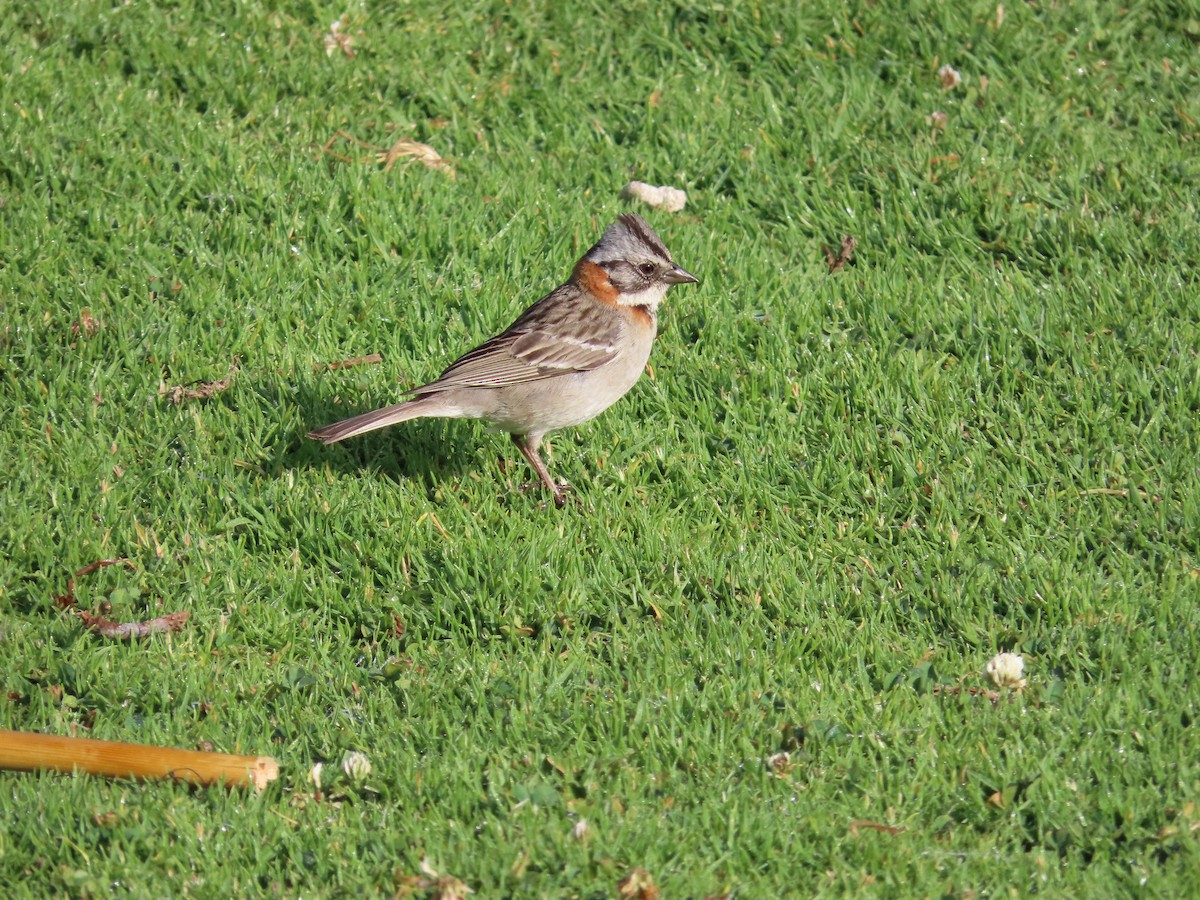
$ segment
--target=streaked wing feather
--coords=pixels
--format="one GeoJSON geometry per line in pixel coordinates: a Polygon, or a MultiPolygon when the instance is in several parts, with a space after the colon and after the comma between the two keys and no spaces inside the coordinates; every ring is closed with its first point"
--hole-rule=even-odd
{"type": "Polygon", "coordinates": [[[472,350],[450,365],[437,380],[412,392],[419,395],[427,390],[466,387],[497,387],[531,382],[570,372],[588,371],[609,363],[619,353],[620,321],[615,317],[605,315],[580,319],[575,308],[576,299],[568,296],[569,286],[564,286],[541,300],[527,311],[504,332],[472,350]]]}

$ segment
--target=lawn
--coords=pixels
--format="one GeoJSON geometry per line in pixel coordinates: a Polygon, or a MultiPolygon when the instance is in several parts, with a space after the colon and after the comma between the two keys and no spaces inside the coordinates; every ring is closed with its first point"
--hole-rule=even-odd
{"type": "Polygon", "coordinates": [[[282,777],[261,793],[46,774],[0,773],[0,880],[6,896],[348,896],[479,897],[1190,896],[1200,883],[1200,209],[1200,17],[1170,3],[765,4],[307,3],[36,3],[0,7],[0,579],[0,728],[276,757],[282,777]],[[473,422],[422,420],[325,448],[303,437],[311,427],[395,401],[565,279],[574,261],[624,209],[640,211],[699,283],[671,291],[649,370],[629,395],[592,423],[550,436],[548,462],[578,501],[556,511],[509,440],[473,422]],[[126,622],[191,613],[178,632],[117,641],[84,628],[79,610],[126,622]],[[676,215],[619,199],[630,178],[687,190],[688,206],[676,215]],[[983,669],[1002,650],[1025,659],[1023,689],[995,686],[983,669]],[[826,261],[846,235],[858,241],[852,261],[835,272],[826,261]],[[348,751],[366,754],[370,773],[341,773],[348,751]],[[436,155],[400,156],[408,139],[436,155]]]}

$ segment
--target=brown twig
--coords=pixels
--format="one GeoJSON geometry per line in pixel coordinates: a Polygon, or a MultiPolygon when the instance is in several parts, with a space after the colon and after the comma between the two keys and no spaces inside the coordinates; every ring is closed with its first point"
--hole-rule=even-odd
{"type": "Polygon", "coordinates": [[[100,569],[115,565],[122,565],[131,570],[136,570],[136,565],[130,560],[126,558],[108,558],[94,562],[77,570],[72,577],[68,579],[67,592],[55,598],[55,603],[61,609],[68,610],[76,607],[76,600],[74,595],[75,579],[83,576],[92,574],[100,569]]]}
{"type": "Polygon", "coordinates": [[[330,156],[339,161],[346,163],[351,163],[355,161],[352,158],[335,152],[331,149],[339,136],[350,138],[345,132],[339,130],[324,144],[318,147],[321,153],[330,156]]]}
{"type": "Polygon", "coordinates": [[[141,622],[118,622],[80,610],[77,615],[85,627],[102,637],[114,639],[130,639],[146,637],[155,634],[172,633],[180,631],[190,616],[190,611],[180,611],[171,613],[141,622]]]}

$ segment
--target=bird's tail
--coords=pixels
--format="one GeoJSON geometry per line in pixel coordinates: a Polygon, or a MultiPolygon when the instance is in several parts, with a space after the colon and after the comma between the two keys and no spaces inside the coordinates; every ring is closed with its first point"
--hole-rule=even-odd
{"type": "Polygon", "coordinates": [[[314,430],[308,433],[307,437],[330,444],[364,433],[423,416],[446,415],[436,399],[429,397],[419,397],[339,421],[314,430]]]}

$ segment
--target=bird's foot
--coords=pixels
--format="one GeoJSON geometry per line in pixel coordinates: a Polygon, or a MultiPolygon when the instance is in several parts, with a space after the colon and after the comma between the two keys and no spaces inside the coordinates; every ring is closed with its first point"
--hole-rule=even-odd
{"type": "MultiPolygon", "coordinates": [[[[575,494],[575,488],[569,483],[560,481],[554,484],[552,488],[555,506],[561,509],[566,505],[567,499],[567,494],[575,494]]],[[[521,484],[518,489],[522,495],[531,490],[544,487],[541,482],[528,481],[521,484]]],[[[578,498],[574,498],[577,506],[579,504],[578,498]]]]}

